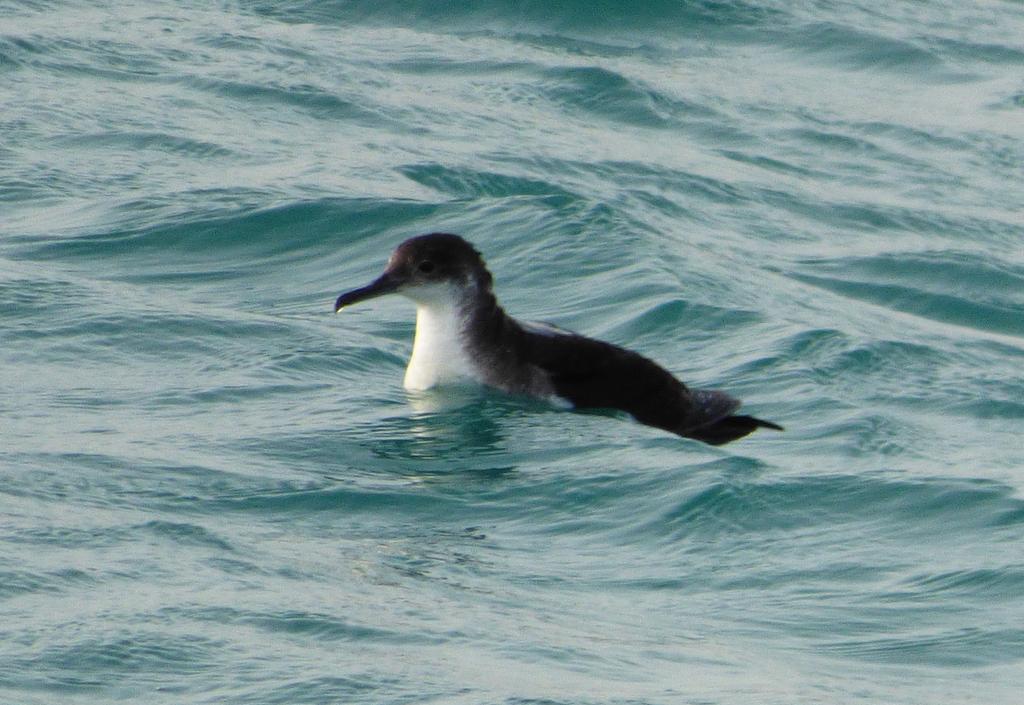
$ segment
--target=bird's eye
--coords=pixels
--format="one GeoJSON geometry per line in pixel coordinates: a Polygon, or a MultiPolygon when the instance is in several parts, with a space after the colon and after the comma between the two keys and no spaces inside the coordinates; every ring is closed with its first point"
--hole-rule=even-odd
{"type": "Polygon", "coordinates": [[[435,269],[435,265],[432,261],[426,260],[419,263],[418,270],[422,273],[428,274],[433,272],[435,269]]]}

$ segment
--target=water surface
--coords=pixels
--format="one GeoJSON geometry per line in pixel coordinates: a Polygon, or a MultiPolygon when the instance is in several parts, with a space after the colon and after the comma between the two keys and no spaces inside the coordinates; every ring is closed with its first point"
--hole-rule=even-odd
{"type": "Polygon", "coordinates": [[[478,3],[468,10],[437,2],[0,2],[0,692],[5,703],[301,703],[1017,703],[1024,684],[1024,445],[1024,264],[1021,165],[1024,161],[1024,10],[1019,3],[658,2],[638,8],[617,3],[478,3]],[[485,253],[508,311],[624,344],[659,361],[691,384],[724,388],[786,428],[715,449],[603,414],[574,414],[480,390],[412,398],[400,388],[414,323],[409,303],[383,299],[334,316],[333,297],[374,277],[399,240],[432,229],[463,233],[485,253]]]}

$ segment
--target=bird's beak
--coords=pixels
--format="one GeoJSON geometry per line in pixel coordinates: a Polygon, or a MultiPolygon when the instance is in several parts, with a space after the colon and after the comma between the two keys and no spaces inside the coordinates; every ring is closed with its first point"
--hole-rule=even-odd
{"type": "Polygon", "coordinates": [[[401,278],[387,271],[367,286],[344,293],[337,298],[335,305],[335,313],[339,312],[342,308],[358,302],[388,294],[397,291],[403,282],[401,278]]]}

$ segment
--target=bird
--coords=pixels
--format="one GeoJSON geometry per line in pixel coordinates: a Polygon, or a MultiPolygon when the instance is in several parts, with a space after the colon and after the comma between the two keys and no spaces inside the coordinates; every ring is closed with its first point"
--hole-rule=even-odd
{"type": "Polygon", "coordinates": [[[690,388],[653,360],[628,349],[547,324],[516,320],[505,312],[494,295],[492,275],[479,251],[460,235],[434,232],[405,239],[392,253],[381,275],[367,285],[339,295],[334,306],[335,314],[358,302],[396,293],[415,302],[417,313],[412,351],[404,377],[404,387],[411,392],[473,381],[508,393],[539,398],[574,409],[607,409],[623,411],[639,423],[712,445],[721,445],[741,438],[760,428],[782,431],[781,425],[747,415],[735,414],[741,402],[723,391],[690,388]]]}

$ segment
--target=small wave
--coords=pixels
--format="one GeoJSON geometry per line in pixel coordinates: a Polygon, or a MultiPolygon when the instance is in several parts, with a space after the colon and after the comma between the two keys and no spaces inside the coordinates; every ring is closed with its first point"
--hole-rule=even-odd
{"type": "Polygon", "coordinates": [[[98,687],[108,686],[110,677],[116,674],[126,675],[140,673],[189,675],[207,670],[221,645],[215,640],[202,637],[197,634],[181,635],[154,630],[148,631],[135,631],[129,635],[103,634],[108,630],[100,630],[100,635],[79,640],[69,633],[67,643],[52,643],[55,639],[32,655],[23,657],[22,661],[39,675],[48,674],[49,679],[73,689],[91,685],[98,687]]]}
{"type": "Polygon", "coordinates": [[[821,530],[824,525],[880,521],[883,526],[874,529],[883,534],[888,526],[899,526],[904,537],[909,530],[928,537],[941,526],[945,530],[984,530],[1000,524],[1005,512],[1019,512],[1024,506],[1024,502],[1015,498],[1013,488],[990,482],[949,480],[915,481],[871,477],[835,475],[772,481],[724,480],[699,488],[654,521],[648,528],[659,533],[667,531],[676,538],[682,534],[725,534],[741,532],[793,531],[802,528],[821,530]]]}
{"type": "Polygon", "coordinates": [[[926,48],[911,41],[886,36],[828,22],[820,22],[798,26],[786,35],[786,43],[795,49],[813,54],[817,57],[842,65],[858,69],[878,69],[902,72],[912,70],[919,76],[929,73],[935,73],[944,67],[942,60],[926,48]]]}
{"type": "MultiPolygon", "coordinates": [[[[397,632],[369,625],[352,623],[329,614],[283,610],[279,612],[261,612],[230,607],[207,607],[191,608],[183,607],[163,611],[166,616],[219,624],[246,625],[274,634],[282,633],[307,636],[322,641],[353,641],[363,643],[385,643],[399,642],[408,644],[420,641],[415,634],[397,632]]],[[[423,638],[423,643],[435,643],[436,639],[423,638]]]]}
{"type": "MultiPolygon", "coordinates": [[[[366,242],[388,228],[418,221],[436,210],[433,204],[402,200],[346,198],[326,198],[310,201],[295,201],[254,209],[238,203],[224,203],[218,213],[155,213],[151,222],[137,218],[142,204],[132,201],[122,203],[116,207],[136,216],[132,227],[83,234],[77,237],[42,237],[26,243],[21,255],[37,260],[103,260],[110,266],[109,273],[121,272],[124,277],[155,275],[172,263],[176,276],[195,270],[209,272],[212,264],[222,272],[259,267],[270,258],[277,264],[306,258],[311,251],[326,255],[332,251],[332,237],[342,237],[348,249],[348,258],[374,247],[375,242],[366,242]]],[[[190,197],[186,192],[168,198],[188,201],[190,197]]],[[[209,204],[210,193],[195,194],[209,204]]]]}
{"type": "Polygon", "coordinates": [[[826,289],[847,297],[869,302],[902,312],[942,322],[990,332],[1024,337],[1024,269],[977,255],[954,251],[933,252],[888,254],[854,259],[806,261],[803,270],[790,275],[805,283],[826,289]]]}
{"type": "MultiPolygon", "coordinates": [[[[74,568],[64,568],[44,572],[32,571],[20,569],[0,570],[0,598],[4,599],[13,598],[24,594],[57,593],[79,589],[94,589],[99,583],[95,576],[89,572],[74,568]]],[[[5,541],[16,542],[23,537],[6,537],[5,541]]]]}
{"type": "Polygon", "coordinates": [[[353,122],[378,127],[384,122],[389,122],[388,116],[384,113],[368,109],[353,100],[347,100],[321,87],[309,84],[273,85],[200,77],[190,77],[183,79],[188,86],[204,92],[211,92],[237,101],[250,107],[254,104],[263,103],[300,110],[321,119],[343,122],[353,122]]]}
{"type": "Polygon", "coordinates": [[[261,494],[249,493],[245,496],[232,498],[226,497],[204,502],[205,510],[211,512],[233,511],[258,514],[306,515],[311,512],[364,512],[397,511],[403,514],[445,511],[444,506],[458,506],[457,500],[421,491],[402,491],[394,489],[375,489],[346,486],[311,489],[283,489],[261,494]]]}
{"type": "Polygon", "coordinates": [[[578,196],[553,183],[532,178],[491,172],[483,172],[465,168],[457,169],[434,163],[428,164],[415,164],[401,167],[397,170],[409,179],[453,197],[468,199],[483,197],[500,198],[519,196],[548,196],[559,197],[563,203],[578,200],[578,196]]]}
{"type": "Polygon", "coordinates": [[[175,522],[160,520],[153,520],[132,528],[132,532],[143,532],[156,538],[169,541],[177,545],[187,545],[195,547],[215,549],[219,552],[231,552],[235,550],[231,543],[215,533],[204,527],[193,523],[175,522]]]}
{"type": "Polygon", "coordinates": [[[953,596],[973,599],[981,602],[991,599],[1012,599],[1024,593],[1024,571],[1019,567],[1005,566],[998,568],[985,568],[951,571],[918,575],[904,581],[906,588],[915,594],[929,594],[939,598],[953,596]]]}
{"type": "Polygon", "coordinates": [[[982,667],[1019,662],[1024,656],[1024,630],[1008,628],[972,628],[949,630],[932,630],[922,628],[905,637],[861,638],[835,640],[820,646],[825,652],[887,664],[914,664],[971,669],[982,667]]]}
{"type": "Polygon", "coordinates": [[[970,41],[963,38],[954,39],[942,38],[932,39],[931,43],[944,55],[955,57],[960,60],[971,62],[985,62],[999,64],[1007,64],[1015,67],[1024,64],[1024,51],[1020,47],[999,43],[970,41]]]}
{"type": "Polygon", "coordinates": [[[57,140],[57,144],[69,147],[91,148],[102,150],[122,149],[133,150],[152,150],[169,153],[174,153],[197,159],[238,157],[237,152],[213,143],[194,139],[184,136],[157,132],[105,131],[101,132],[64,137],[57,140]]]}
{"type": "Polygon", "coordinates": [[[640,5],[627,5],[611,0],[585,1],[508,3],[497,0],[461,6],[435,0],[418,0],[411,2],[396,0],[327,0],[301,0],[284,4],[273,0],[262,0],[249,5],[251,11],[293,22],[324,22],[417,27],[431,30],[442,27],[459,32],[486,31],[529,31],[535,33],[603,33],[621,36],[625,33],[677,33],[682,30],[717,32],[769,22],[785,14],[781,11],[759,3],[740,0],[703,0],[681,3],[670,0],[658,0],[640,5]]]}
{"type": "Polygon", "coordinates": [[[577,116],[583,114],[610,121],[643,127],[664,128],[678,125],[680,116],[695,114],[706,118],[711,112],[707,109],[669,96],[636,80],[605,68],[589,66],[549,68],[542,77],[541,90],[545,97],[558,104],[567,112],[577,116]]]}

